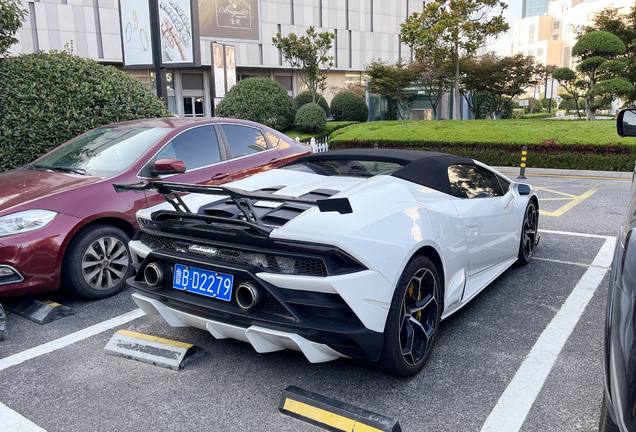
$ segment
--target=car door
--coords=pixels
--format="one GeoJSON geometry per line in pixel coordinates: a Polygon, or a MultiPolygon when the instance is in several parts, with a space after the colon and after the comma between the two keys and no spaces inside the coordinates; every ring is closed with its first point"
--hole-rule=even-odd
{"type": "MultiPolygon", "coordinates": [[[[232,169],[227,159],[224,147],[220,145],[214,125],[200,125],[184,131],[172,138],[146,165],[140,175],[147,180],[160,180],[175,182],[214,185],[222,184],[231,180],[232,169]],[[151,176],[150,172],[154,166],[154,161],[166,158],[173,158],[182,160],[186,167],[186,173],[159,177],[151,176]]],[[[147,196],[149,206],[155,205],[164,202],[163,197],[151,191],[147,196]]]]}
{"type": "Polygon", "coordinates": [[[453,195],[451,200],[458,212],[463,223],[468,251],[468,278],[498,264],[516,257],[519,247],[519,237],[520,222],[516,202],[509,188],[509,183],[491,171],[477,165],[460,164],[449,167],[448,173],[453,195]]]}
{"type": "Polygon", "coordinates": [[[232,180],[235,181],[282,165],[283,159],[279,152],[269,143],[261,129],[251,126],[235,124],[221,124],[220,128],[229,148],[230,156],[230,165],[232,169],[232,180]]]}

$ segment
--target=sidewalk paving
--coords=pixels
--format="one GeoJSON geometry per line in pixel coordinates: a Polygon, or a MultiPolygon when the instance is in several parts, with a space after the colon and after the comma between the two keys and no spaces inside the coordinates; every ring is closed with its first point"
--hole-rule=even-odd
{"type": "MultiPolygon", "coordinates": [[[[633,176],[633,172],[607,171],[578,170],[558,169],[533,168],[527,167],[525,172],[526,176],[530,175],[543,176],[563,176],[607,178],[631,180],[633,176]]],[[[520,169],[519,167],[492,167],[514,180],[519,175],[520,169]]]]}

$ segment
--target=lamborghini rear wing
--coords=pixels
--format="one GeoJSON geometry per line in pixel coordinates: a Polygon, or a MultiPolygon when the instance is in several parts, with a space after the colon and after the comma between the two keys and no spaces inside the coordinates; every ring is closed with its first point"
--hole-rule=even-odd
{"type": "Polygon", "coordinates": [[[146,183],[139,181],[136,182],[113,184],[116,192],[137,191],[156,191],[179,212],[192,213],[180,196],[178,192],[224,196],[228,196],[245,216],[248,221],[262,226],[262,222],[254,210],[251,200],[260,200],[272,202],[293,203],[319,207],[320,212],[337,212],[341,214],[348,214],[353,212],[350,202],[347,198],[313,199],[280,195],[261,191],[246,191],[241,189],[223,186],[216,186],[155,181],[146,183]]]}

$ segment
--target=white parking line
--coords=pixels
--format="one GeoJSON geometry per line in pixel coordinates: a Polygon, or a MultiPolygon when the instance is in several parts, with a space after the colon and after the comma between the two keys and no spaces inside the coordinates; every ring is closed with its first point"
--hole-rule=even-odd
{"type": "Polygon", "coordinates": [[[608,236],[592,234],[579,233],[573,232],[556,231],[540,229],[538,231],[541,233],[557,234],[573,236],[576,236],[592,238],[611,239],[612,239],[616,238],[613,236],[608,236]]]}
{"type": "Polygon", "coordinates": [[[127,313],[111,319],[86,328],[58,339],[35,347],[2,359],[0,359],[0,371],[29,360],[65,347],[100,333],[131,321],[145,315],[141,309],[136,309],[127,313]]]}
{"type": "MultiPolygon", "coordinates": [[[[581,278],[557,314],[543,332],[505,390],[480,431],[518,432],[522,426],[548,375],[555,361],[580,318],[593,295],[605,276],[612,261],[616,238],[603,236],[606,240],[594,260],[591,266],[581,278]]],[[[552,232],[552,233],[578,235],[575,233],[552,232]]],[[[588,237],[592,235],[583,235],[588,237]]]]}
{"type": "MultiPolygon", "coordinates": [[[[0,371],[29,360],[65,347],[131,321],[145,315],[141,309],[140,308],[106,321],[97,324],[55,340],[5,358],[0,360],[0,371]]],[[[6,406],[0,402],[0,431],[25,432],[46,432],[45,430],[36,425],[32,422],[6,406]]]]}
{"type": "Polygon", "coordinates": [[[4,405],[5,404],[0,403],[0,431],[25,432],[47,432],[35,424],[4,405]]]}

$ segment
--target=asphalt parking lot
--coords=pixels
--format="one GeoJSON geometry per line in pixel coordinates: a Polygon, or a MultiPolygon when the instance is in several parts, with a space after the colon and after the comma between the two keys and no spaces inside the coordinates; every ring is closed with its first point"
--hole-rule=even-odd
{"type": "Polygon", "coordinates": [[[529,176],[527,181],[539,189],[542,238],[533,260],[527,267],[512,267],[465,307],[442,323],[438,342],[424,370],[414,378],[400,379],[367,369],[348,359],[312,365],[299,353],[287,351],[259,355],[247,344],[232,340],[215,340],[209,333],[191,328],[171,328],[160,318],[140,314],[128,291],[98,302],[82,301],[57,292],[41,297],[74,309],[75,314],[42,326],[9,313],[6,340],[0,343],[0,431],[135,431],[139,430],[282,431],[316,431],[321,429],[278,412],[280,393],[291,385],[396,419],[404,431],[591,431],[597,428],[603,385],[602,344],[605,303],[613,244],[629,199],[630,181],[593,178],[529,176]],[[200,346],[207,354],[178,372],[104,353],[104,347],[119,328],[200,346]]]}

